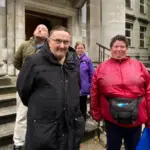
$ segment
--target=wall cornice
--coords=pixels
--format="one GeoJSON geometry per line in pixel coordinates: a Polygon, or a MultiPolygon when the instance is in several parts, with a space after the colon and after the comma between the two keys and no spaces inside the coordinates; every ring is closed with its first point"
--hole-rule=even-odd
{"type": "Polygon", "coordinates": [[[64,7],[60,5],[58,5],[54,3],[45,3],[37,2],[36,0],[36,2],[29,0],[25,0],[25,7],[27,10],[38,11],[36,12],[47,13],[47,14],[50,13],[52,15],[63,17],[68,17],[75,16],[76,14],[76,10],[75,8],[67,7],[64,9],[64,7]]]}
{"type": "Polygon", "coordinates": [[[84,5],[87,0],[75,0],[73,6],[74,4],[74,7],[78,9],[82,8],[83,4],[84,5]]]}

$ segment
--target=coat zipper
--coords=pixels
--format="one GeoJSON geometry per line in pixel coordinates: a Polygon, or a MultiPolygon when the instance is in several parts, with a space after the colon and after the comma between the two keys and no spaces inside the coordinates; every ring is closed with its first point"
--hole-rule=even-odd
{"type": "Polygon", "coordinates": [[[125,97],[126,95],[124,88],[124,84],[122,72],[121,65],[122,61],[120,60],[119,64],[121,76],[122,83],[124,95],[125,97]]]}
{"type": "Polygon", "coordinates": [[[63,108],[65,112],[66,100],[66,83],[64,82],[66,82],[64,70],[63,65],[61,65],[62,75],[62,79],[64,80],[62,80],[64,88],[64,101],[63,108]]]}
{"type": "Polygon", "coordinates": [[[66,84],[68,83],[68,79],[67,81],[66,76],[64,72],[64,65],[61,65],[62,72],[62,76],[64,80],[63,82],[64,88],[64,104],[63,108],[64,118],[68,128],[68,130],[71,130],[67,120],[66,114],[66,110],[67,106],[65,105],[67,105],[66,101],[67,103],[66,97],[67,99],[66,92],[67,94],[66,84]]]}

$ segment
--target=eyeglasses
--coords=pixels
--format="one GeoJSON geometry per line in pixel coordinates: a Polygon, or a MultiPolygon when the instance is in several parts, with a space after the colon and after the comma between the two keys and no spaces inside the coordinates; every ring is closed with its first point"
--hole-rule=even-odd
{"type": "Polygon", "coordinates": [[[67,40],[55,39],[49,38],[52,40],[57,44],[59,44],[63,43],[65,45],[69,45],[70,43],[71,42],[67,40]]]}

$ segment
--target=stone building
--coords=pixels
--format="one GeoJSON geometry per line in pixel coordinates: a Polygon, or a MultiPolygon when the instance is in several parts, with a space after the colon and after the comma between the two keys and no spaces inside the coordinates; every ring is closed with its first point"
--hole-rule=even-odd
{"type": "Polygon", "coordinates": [[[47,25],[49,29],[56,25],[62,25],[68,27],[72,34],[72,46],[76,40],[81,40],[82,38],[81,34],[80,11],[85,2],[85,0],[0,0],[0,55],[0,74],[1,76],[6,74],[12,76],[16,74],[16,72],[14,68],[12,63],[14,54],[18,47],[25,39],[29,39],[30,35],[31,37],[33,33],[33,31],[38,24],[43,23],[47,25]]]}
{"type": "Polygon", "coordinates": [[[86,43],[88,55],[92,58],[93,61],[98,61],[99,54],[98,49],[96,42],[97,42],[109,48],[109,44],[111,37],[117,34],[123,34],[127,36],[130,42],[130,46],[128,51],[129,55],[139,57],[144,59],[148,61],[150,52],[149,49],[150,39],[149,35],[150,29],[150,17],[149,0],[84,0],[0,0],[0,52],[0,74],[1,76],[6,74],[11,76],[16,75],[16,71],[14,68],[12,63],[14,54],[18,47],[25,39],[29,39],[32,34],[34,29],[39,23],[43,23],[47,25],[49,29],[56,25],[61,25],[65,26],[69,28],[72,34],[72,45],[73,47],[76,41],[82,40],[86,43]]]}
{"type": "MultiPolygon", "coordinates": [[[[150,65],[150,0],[90,0],[92,1],[87,1],[87,2],[82,9],[84,12],[82,16],[83,17],[82,22],[83,30],[82,28],[83,32],[87,33],[86,38],[86,44],[88,49],[88,53],[94,62],[98,60],[98,47],[96,46],[96,42],[97,42],[108,48],[109,48],[110,39],[117,34],[121,34],[126,35],[129,41],[129,45],[128,54],[129,55],[136,58],[142,60],[146,65],[150,65]],[[87,19],[83,19],[86,17],[87,17],[87,19]],[[85,29],[85,25],[86,23],[86,27],[85,29]]],[[[109,51],[105,51],[105,53],[109,53],[109,51]]],[[[107,57],[104,58],[107,59],[107,57]]]]}
{"type": "Polygon", "coordinates": [[[150,64],[150,42],[150,1],[148,0],[126,0],[125,19],[125,34],[127,37],[129,41],[129,54],[133,56],[137,56],[135,57],[138,58],[142,61],[146,63],[150,64]]]}

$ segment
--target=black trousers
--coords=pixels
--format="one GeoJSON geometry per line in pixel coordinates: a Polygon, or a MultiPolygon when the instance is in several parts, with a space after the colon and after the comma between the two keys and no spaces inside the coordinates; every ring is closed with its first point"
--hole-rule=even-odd
{"type": "Polygon", "coordinates": [[[122,139],[124,139],[124,145],[126,150],[136,150],[136,148],[140,139],[141,135],[141,126],[130,128],[126,128],[118,126],[110,122],[106,121],[105,122],[106,131],[107,137],[107,150],[119,150],[121,149],[122,139]]]}
{"type": "Polygon", "coordinates": [[[80,96],[80,108],[82,115],[83,113],[84,120],[86,120],[86,116],[87,106],[87,96],[80,96]]]}

